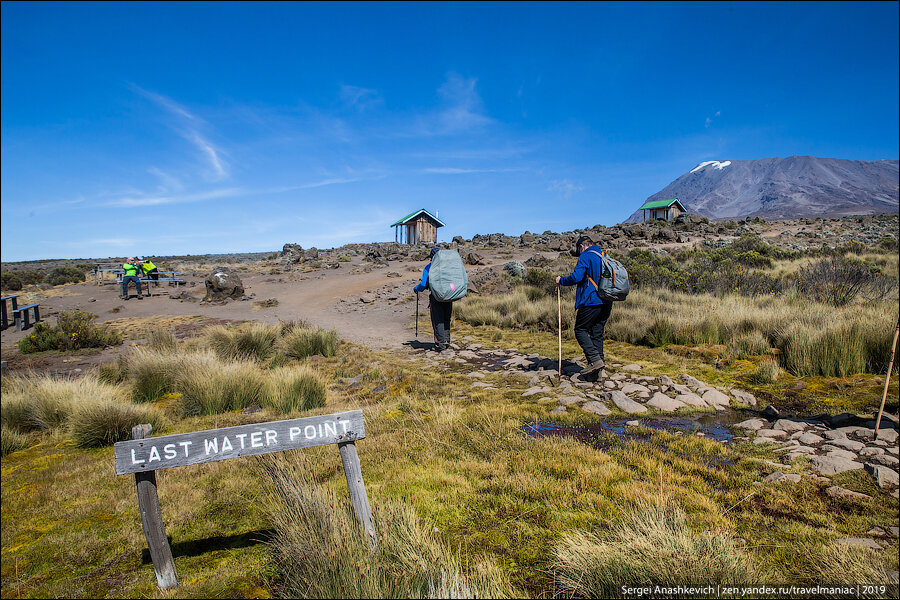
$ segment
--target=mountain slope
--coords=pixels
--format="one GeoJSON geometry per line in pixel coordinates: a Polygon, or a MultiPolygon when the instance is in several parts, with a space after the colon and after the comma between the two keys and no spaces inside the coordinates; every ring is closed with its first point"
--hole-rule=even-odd
{"type": "MultiPolygon", "coordinates": [[[[689,212],[715,219],[759,216],[771,220],[805,217],[833,217],[856,214],[874,214],[897,211],[900,180],[897,160],[857,161],[806,156],[741,161],[709,161],[702,163],[647,199],[647,201],[678,198],[689,212]]],[[[638,222],[643,220],[642,211],[638,210],[626,221],[638,222]]]]}

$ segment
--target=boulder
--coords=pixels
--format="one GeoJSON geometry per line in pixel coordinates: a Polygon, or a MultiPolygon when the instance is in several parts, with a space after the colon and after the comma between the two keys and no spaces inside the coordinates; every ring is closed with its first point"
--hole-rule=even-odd
{"type": "Polygon", "coordinates": [[[224,300],[229,298],[238,299],[244,295],[244,288],[240,277],[226,268],[221,267],[217,267],[205,280],[206,294],[203,300],[205,301],[224,300]]]}
{"type": "Polygon", "coordinates": [[[590,401],[581,406],[581,410],[602,416],[606,416],[611,414],[611,410],[607,407],[601,403],[596,401],[590,401]]]}
{"type": "Polygon", "coordinates": [[[659,392],[657,392],[647,401],[646,406],[665,412],[673,412],[685,406],[683,402],[669,397],[659,392]]]}
{"type": "Polygon", "coordinates": [[[684,404],[693,406],[703,408],[708,406],[704,400],[700,397],[695,394],[691,393],[683,393],[676,396],[675,400],[684,404]]]}
{"type": "Polygon", "coordinates": [[[503,269],[511,276],[520,276],[524,275],[526,270],[525,265],[518,261],[509,261],[503,265],[503,269]]]}
{"type": "Polygon", "coordinates": [[[805,430],[809,426],[805,423],[788,419],[779,419],[773,424],[772,428],[782,430],[789,434],[805,430]]]}
{"type": "Polygon", "coordinates": [[[874,465],[870,463],[866,467],[875,480],[878,485],[883,489],[897,488],[900,484],[900,476],[898,476],[898,472],[883,465],[874,465]]]}
{"type": "Polygon", "coordinates": [[[861,469],[865,466],[863,464],[849,459],[829,456],[815,456],[810,459],[811,469],[815,472],[822,475],[832,475],[843,472],[853,470],[861,469]]]}
{"type": "Polygon", "coordinates": [[[733,387],[730,391],[732,395],[737,402],[746,406],[757,406],[757,401],[754,395],[750,393],[733,387]]]}
{"type": "Polygon", "coordinates": [[[748,419],[739,423],[735,424],[734,427],[739,428],[753,430],[757,430],[765,428],[770,424],[767,420],[758,418],[754,418],[752,419],[748,419]]]}
{"type": "Polygon", "coordinates": [[[718,410],[723,410],[728,407],[730,403],[730,399],[726,394],[714,389],[708,389],[702,396],[703,400],[709,405],[714,407],[718,410]]]}
{"type": "Polygon", "coordinates": [[[896,444],[898,440],[898,431],[894,429],[890,429],[880,428],[876,434],[876,440],[884,441],[890,444],[896,444]]]}
{"type": "Polygon", "coordinates": [[[852,491],[842,487],[836,486],[831,486],[826,489],[826,493],[829,497],[836,498],[846,498],[869,499],[872,497],[862,493],[852,491]]]}
{"type": "Polygon", "coordinates": [[[622,392],[618,390],[609,391],[609,400],[613,402],[618,408],[624,412],[631,414],[638,414],[647,412],[647,408],[630,399],[622,392]]]}
{"type": "Polygon", "coordinates": [[[475,252],[471,252],[466,255],[465,260],[466,264],[473,265],[485,265],[484,259],[481,255],[475,252]]]}
{"type": "Polygon", "coordinates": [[[705,384],[692,376],[687,374],[682,373],[678,376],[689,386],[697,388],[701,387],[705,387],[705,384]]]}

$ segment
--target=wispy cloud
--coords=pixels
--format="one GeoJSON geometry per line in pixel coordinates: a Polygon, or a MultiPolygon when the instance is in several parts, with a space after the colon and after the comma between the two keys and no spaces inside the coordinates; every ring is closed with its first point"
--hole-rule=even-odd
{"type": "Polygon", "coordinates": [[[339,93],[340,98],[345,105],[360,111],[364,111],[381,102],[381,98],[378,92],[372,89],[348,85],[341,85],[339,93]]]}
{"type": "Polygon", "coordinates": [[[563,196],[567,199],[571,198],[571,196],[583,190],[583,186],[572,182],[567,179],[555,180],[551,182],[547,189],[549,191],[556,191],[561,192],[563,196]]]}
{"type": "Polygon", "coordinates": [[[203,120],[172,99],[160,94],[146,90],[134,84],[130,84],[131,89],[140,95],[148,99],[165,110],[176,118],[177,124],[173,125],[173,129],[200,151],[202,157],[209,165],[212,170],[211,179],[220,180],[228,176],[228,164],[222,158],[224,152],[209,141],[208,137],[200,132],[200,128],[208,128],[208,124],[203,120]]]}
{"type": "Polygon", "coordinates": [[[516,172],[526,170],[523,168],[463,168],[439,167],[434,167],[432,168],[426,168],[421,170],[422,173],[435,174],[449,174],[447,175],[462,174],[491,173],[499,173],[516,172]]]}
{"type": "Polygon", "coordinates": [[[716,111],[714,115],[711,117],[707,117],[705,120],[705,127],[708,128],[712,125],[714,119],[720,116],[721,115],[721,111],[716,111]]]}
{"type": "Polygon", "coordinates": [[[106,206],[113,207],[140,207],[201,202],[214,199],[239,196],[247,192],[239,188],[223,188],[202,192],[189,194],[175,195],[159,195],[137,196],[122,197],[111,200],[105,203],[106,206]]]}
{"type": "Polygon", "coordinates": [[[160,187],[163,192],[171,191],[181,191],[184,187],[180,180],[159,168],[155,167],[149,167],[146,171],[160,179],[162,185],[160,187]]]}

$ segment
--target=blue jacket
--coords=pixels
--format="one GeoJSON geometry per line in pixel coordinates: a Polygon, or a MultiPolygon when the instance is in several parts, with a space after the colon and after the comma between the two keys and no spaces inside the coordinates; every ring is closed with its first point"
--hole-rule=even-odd
{"type": "Polygon", "coordinates": [[[560,285],[566,286],[577,285],[575,307],[576,309],[585,306],[596,306],[609,304],[598,296],[596,287],[588,278],[592,278],[597,283],[602,273],[602,262],[600,257],[591,251],[602,252],[598,245],[594,245],[580,254],[572,275],[560,278],[560,285]]]}
{"type": "Polygon", "coordinates": [[[419,284],[414,287],[414,292],[421,292],[427,289],[428,278],[431,262],[423,268],[422,280],[419,284]]]}

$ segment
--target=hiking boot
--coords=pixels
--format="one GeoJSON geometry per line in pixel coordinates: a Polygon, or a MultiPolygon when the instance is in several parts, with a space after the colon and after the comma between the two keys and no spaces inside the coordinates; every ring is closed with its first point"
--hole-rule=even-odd
{"type": "Polygon", "coordinates": [[[138,294],[137,299],[142,300],[144,299],[144,296],[143,295],[139,295],[138,294]]]}
{"type": "Polygon", "coordinates": [[[599,358],[589,364],[586,368],[581,371],[581,375],[585,375],[597,372],[605,367],[605,363],[603,359],[599,358]]]}

